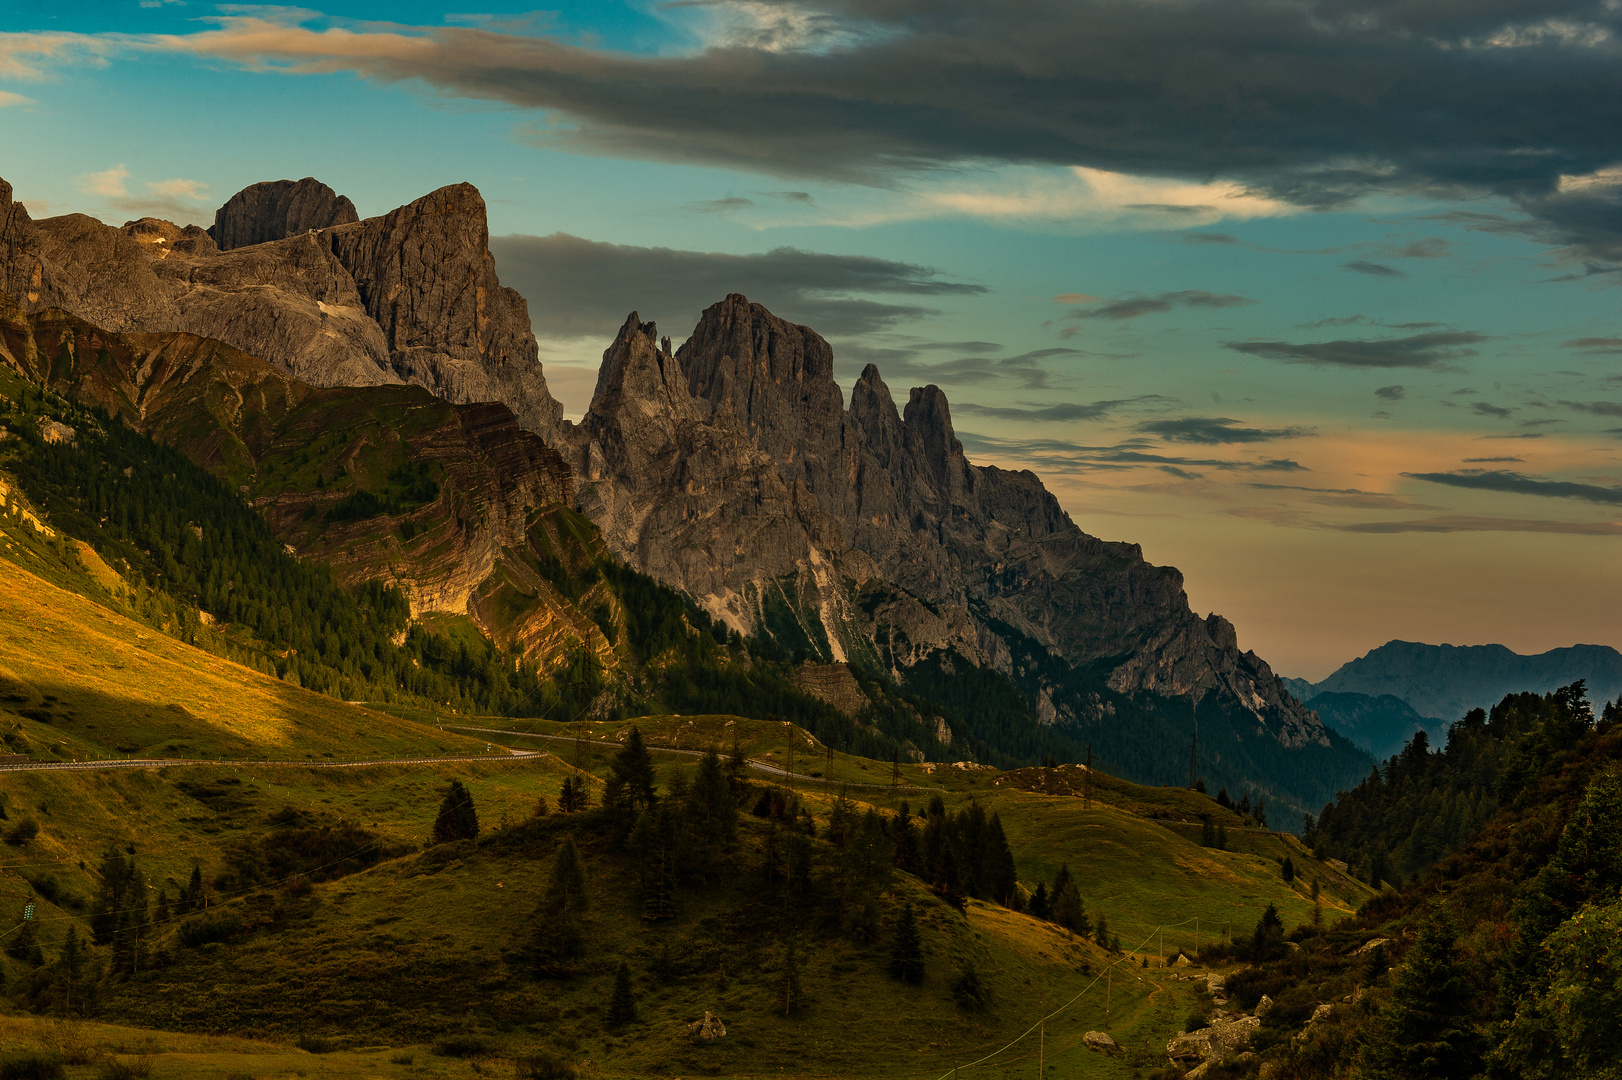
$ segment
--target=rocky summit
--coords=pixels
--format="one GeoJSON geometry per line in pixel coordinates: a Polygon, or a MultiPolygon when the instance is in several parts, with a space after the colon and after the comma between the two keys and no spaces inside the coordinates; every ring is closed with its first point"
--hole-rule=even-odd
{"type": "Polygon", "coordinates": [[[490,253],[484,202],[472,185],[450,185],[381,217],[358,221],[352,203],[311,179],[254,185],[228,200],[209,231],[150,218],[114,227],[79,213],[33,221],[0,180],[0,288],[28,312],[58,307],[113,332],[184,332],[223,341],[316,386],[355,386],[405,382],[420,385],[455,403],[502,401],[526,428],[545,434],[556,430],[562,410],[547,390],[523,297],[500,285],[490,253]]]}
{"type": "MultiPolygon", "coordinates": [[[[846,405],[833,375],[833,349],[813,329],[792,324],[736,293],[710,307],[678,352],[633,312],[606,353],[591,406],[579,425],[566,425],[562,435],[579,478],[581,509],[599,525],[609,546],[639,568],[692,594],[717,618],[828,661],[859,660],[899,674],[929,657],[954,654],[977,666],[1014,670],[1013,636],[1034,640],[1074,668],[1095,669],[1114,692],[1235,702],[1286,746],[1329,743],[1324,729],[1253,652],[1240,652],[1234,627],[1217,614],[1202,619],[1189,610],[1179,571],[1146,563],[1137,545],[1103,541],[1080,530],[1033,473],[972,465],[954,434],[948,400],[938,387],[914,388],[900,411],[876,367],[867,366],[846,405]]],[[[1037,713],[1048,722],[1083,719],[1049,687],[1037,690],[1037,713]]]]}

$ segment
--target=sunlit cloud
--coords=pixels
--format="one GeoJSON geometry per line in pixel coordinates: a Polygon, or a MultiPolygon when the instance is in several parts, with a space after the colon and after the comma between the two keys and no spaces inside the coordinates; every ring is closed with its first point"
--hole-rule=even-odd
{"type": "Polygon", "coordinates": [[[87,194],[111,198],[124,196],[128,194],[125,182],[130,174],[128,167],[122,163],[102,171],[84,174],[77,178],[79,189],[87,194]]]}

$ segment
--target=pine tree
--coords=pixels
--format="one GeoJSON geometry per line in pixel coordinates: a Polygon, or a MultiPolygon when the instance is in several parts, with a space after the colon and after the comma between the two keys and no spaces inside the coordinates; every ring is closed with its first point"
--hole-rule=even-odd
{"type": "Polygon", "coordinates": [[[1284,859],[1281,866],[1281,872],[1282,880],[1287,883],[1292,883],[1295,877],[1295,867],[1292,858],[1287,855],[1284,859]]]}
{"type": "Polygon", "coordinates": [[[1111,947],[1111,940],[1105,915],[1101,912],[1097,918],[1094,929],[1094,938],[1099,945],[1107,950],[1111,947]]]}
{"type": "Polygon", "coordinates": [[[567,961],[578,954],[584,942],[584,921],[589,903],[584,871],[578,850],[572,837],[566,837],[558,850],[545,894],[536,915],[535,938],[535,955],[540,968],[560,974],[571,973],[567,961]]]}
{"type": "Polygon", "coordinates": [[[656,800],[655,771],[651,756],[637,727],[632,725],[625,744],[610,762],[610,775],[604,787],[603,805],[628,831],[637,814],[651,807],[656,800]]]}
{"type": "Polygon", "coordinates": [[[911,984],[919,984],[924,980],[925,968],[920,934],[913,906],[909,901],[896,921],[890,957],[890,972],[892,977],[911,984]]]}
{"type": "Polygon", "coordinates": [[[635,1020],[637,1016],[630,971],[628,963],[622,960],[616,973],[612,995],[607,1011],[607,1020],[612,1025],[624,1024],[635,1020]]]}
{"type": "Polygon", "coordinates": [[[479,831],[479,825],[471,794],[458,780],[452,780],[449,789],[440,806],[432,832],[432,843],[436,844],[454,841],[475,839],[479,831]]]}
{"type": "Polygon", "coordinates": [[[1050,900],[1050,917],[1053,922],[1081,936],[1088,936],[1091,924],[1081,897],[1069,871],[1068,864],[1064,863],[1056,874],[1050,900]]]}
{"type": "Polygon", "coordinates": [[[1216,844],[1216,835],[1215,826],[1210,815],[1202,815],[1202,826],[1201,845],[1208,848],[1214,848],[1216,844]]]}
{"type": "Polygon", "coordinates": [[[919,870],[917,846],[917,841],[908,804],[904,800],[891,827],[891,832],[894,849],[894,860],[896,867],[904,873],[917,874],[919,870]]]}
{"type": "Polygon", "coordinates": [[[793,931],[791,930],[785,935],[783,957],[778,984],[778,988],[783,1005],[783,1015],[790,1015],[801,1007],[803,995],[800,979],[799,963],[793,931]]]}
{"type": "Polygon", "coordinates": [[[1251,959],[1255,961],[1264,961],[1284,953],[1283,925],[1275,904],[1269,903],[1258,922],[1254,931],[1250,947],[1251,959]]]}
{"type": "Polygon", "coordinates": [[[1028,904],[1027,910],[1030,915],[1036,918],[1045,920],[1051,918],[1051,907],[1046,883],[1039,882],[1028,904]]]}
{"type": "Polygon", "coordinates": [[[1482,1040],[1472,1026],[1472,996],[1463,964],[1455,952],[1456,931],[1443,914],[1436,913],[1421,925],[1416,943],[1395,975],[1390,1002],[1377,1017],[1371,1039],[1364,1052],[1362,1076],[1369,1080],[1465,1080],[1481,1072],[1482,1040]]]}

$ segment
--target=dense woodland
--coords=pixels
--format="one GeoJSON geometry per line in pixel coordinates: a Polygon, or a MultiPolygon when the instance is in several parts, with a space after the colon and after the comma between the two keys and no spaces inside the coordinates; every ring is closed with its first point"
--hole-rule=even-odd
{"type": "Polygon", "coordinates": [[[1608,704],[1597,721],[1580,682],[1545,695],[1511,694],[1488,712],[1476,710],[1454,725],[1445,751],[1431,752],[1421,731],[1404,751],[1326,810],[1309,834],[1321,851],[1343,852],[1389,885],[1353,918],[1331,927],[1319,920],[1290,931],[1296,950],[1252,951],[1254,966],[1229,981],[1229,992],[1246,1008],[1272,997],[1255,1043],[1280,1074],[1302,1078],[1553,1080],[1566,1077],[1613,1078],[1622,1075],[1622,907],[1622,704],[1608,704]],[[1324,1002],[1329,1015],[1307,1023],[1324,1002]]]}
{"type": "Polygon", "coordinates": [[[1489,712],[1477,708],[1451,726],[1444,750],[1432,752],[1426,732],[1418,731],[1404,749],[1323,810],[1318,820],[1304,822],[1303,839],[1322,855],[1349,861],[1370,884],[1403,882],[1464,843],[1550,767],[1550,763],[1573,748],[1593,728],[1594,716],[1581,681],[1545,695],[1523,693],[1507,696],[1489,712]]]}

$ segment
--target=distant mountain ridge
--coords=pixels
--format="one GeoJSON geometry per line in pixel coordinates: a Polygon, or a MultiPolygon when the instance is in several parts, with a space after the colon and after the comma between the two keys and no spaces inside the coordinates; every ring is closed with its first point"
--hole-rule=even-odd
{"type": "Polygon", "coordinates": [[[1394,728],[1412,724],[1414,718],[1388,708],[1385,719],[1375,724],[1370,701],[1386,696],[1401,700],[1420,718],[1430,718],[1425,725],[1436,742],[1449,725],[1474,708],[1490,708],[1507,694],[1521,692],[1546,693],[1581,679],[1587,683],[1589,699],[1597,707],[1622,696],[1622,652],[1606,645],[1579,644],[1532,655],[1519,654],[1499,644],[1469,646],[1439,645],[1393,640],[1346,664],[1318,683],[1286,678],[1285,684],[1333,727],[1381,755],[1395,751],[1377,748],[1388,743],[1394,728]],[[1342,724],[1361,730],[1372,742],[1359,737],[1342,724]],[[1369,701],[1354,702],[1350,696],[1359,695],[1369,701]]]}

